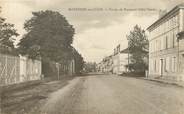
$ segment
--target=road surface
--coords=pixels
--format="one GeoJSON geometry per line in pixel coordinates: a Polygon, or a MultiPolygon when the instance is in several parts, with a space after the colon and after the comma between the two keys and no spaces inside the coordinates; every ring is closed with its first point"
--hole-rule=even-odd
{"type": "Polygon", "coordinates": [[[146,80],[126,77],[117,76],[113,75],[92,75],[85,77],[77,77],[71,81],[68,85],[61,89],[51,94],[47,101],[41,109],[43,114],[184,114],[184,89],[180,87],[175,87],[177,86],[163,84],[146,80]]]}

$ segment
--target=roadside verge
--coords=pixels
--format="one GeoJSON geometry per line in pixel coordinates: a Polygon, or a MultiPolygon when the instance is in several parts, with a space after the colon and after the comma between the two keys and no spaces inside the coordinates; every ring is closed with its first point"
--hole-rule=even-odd
{"type": "Polygon", "coordinates": [[[1,100],[2,113],[5,114],[30,114],[34,113],[35,114],[39,114],[40,109],[39,111],[41,105],[43,105],[47,98],[48,98],[49,94],[62,88],[68,84],[68,81],[73,79],[75,77],[67,76],[59,80],[52,80],[46,79],[48,80],[42,80],[34,81],[26,83],[19,84],[6,86],[2,88],[2,97],[1,95],[2,101],[1,100]]]}

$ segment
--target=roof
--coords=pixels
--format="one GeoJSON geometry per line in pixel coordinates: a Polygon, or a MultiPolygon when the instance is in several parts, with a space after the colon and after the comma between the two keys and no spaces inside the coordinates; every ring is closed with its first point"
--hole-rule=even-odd
{"type": "Polygon", "coordinates": [[[151,30],[154,26],[155,25],[161,23],[161,19],[162,20],[168,16],[171,16],[169,15],[177,11],[182,8],[184,8],[184,3],[183,3],[181,4],[180,4],[176,6],[167,13],[160,18],[147,28],[147,30],[151,30]]]}
{"type": "Polygon", "coordinates": [[[129,51],[129,49],[127,48],[119,52],[122,53],[128,53],[129,51]]]}

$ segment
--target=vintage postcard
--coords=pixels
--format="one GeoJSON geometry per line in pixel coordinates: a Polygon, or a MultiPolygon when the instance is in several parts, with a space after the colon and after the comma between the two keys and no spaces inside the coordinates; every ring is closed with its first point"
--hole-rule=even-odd
{"type": "Polygon", "coordinates": [[[184,0],[0,0],[0,114],[184,114],[184,0]]]}

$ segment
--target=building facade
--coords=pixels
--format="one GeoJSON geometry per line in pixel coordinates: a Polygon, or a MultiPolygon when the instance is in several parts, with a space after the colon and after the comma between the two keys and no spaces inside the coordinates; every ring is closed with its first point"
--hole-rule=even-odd
{"type": "Polygon", "coordinates": [[[125,66],[128,65],[128,54],[127,49],[121,49],[121,45],[119,45],[114,49],[113,64],[113,73],[116,74],[122,74],[128,71],[127,67],[125,66]]]}
{"type": "Polygon", "coordinates": [[[147,30],[149,31],[149,78],[161,78],[175,80],[184,80],[184,40],[181,40],[183,39],[178,37],[183,37],[182,35],[178,35],[184,31],[184,4],[180,4],[167,13],[161,17],[155,22],[150,26],[149,26],[147,30]]]}
{"type": "Polygon", "coordinates": [[[113,62],[112,57],[114,56],[111,55],[106,57],[101,61],[101,62],[97,64],[97,68],[96,68],[98,72],[105,73],[112,73],[113,67],[113,62]]]}
{"type": "Polygon", "coordinates": [[[113,69],[113,61],[112,57],[114,56],[111,55],[109,56],[103,59],[105,60],[103,60],[105,64],[104,66],[106,67],[104,68],[105,72],[110,73],[112,73],[113,69]]]}

